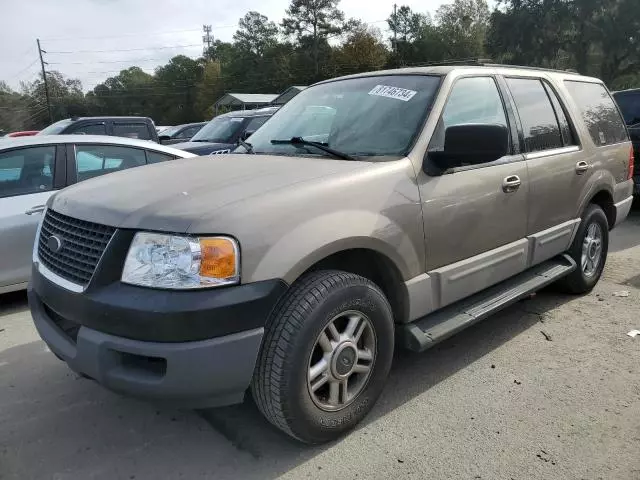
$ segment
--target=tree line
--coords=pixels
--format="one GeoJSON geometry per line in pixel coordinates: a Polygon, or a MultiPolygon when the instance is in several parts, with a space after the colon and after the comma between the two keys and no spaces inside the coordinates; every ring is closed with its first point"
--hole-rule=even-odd
{"type": "MultiPolygon", "coordinates": [[[[500,0],[492,12],[485,0],[455,0],[438,8],[433,16],[402,5],[386,19],[390,35],[385,39],[379,28],[356,19],[347,19],[339,7],[339,0],[292,0],[279,25],[256,11],[247,12],[239,21],[231,42],[215,41],[197,60],[180,54],[150,74],[135,66],[123,70],[85,93],[79,80],[66,78],[59,70],[47,72],[54,121],[72,116],[101,115],[139,115],[152,117],[157,124],[178,124],[212,118],[214,101],[226,93],[279,93],[292,85],[307,85],[326,78],[372,70],[486,58],[493,62],[573,70],[602,78],[612,90],[640,86],[640,10],[637,0],[500,0]]],[[[15,91],[0,80],[0,128],[5,130],[40,129],[49,123],[43,80],[39,77],[15,91]]]]}

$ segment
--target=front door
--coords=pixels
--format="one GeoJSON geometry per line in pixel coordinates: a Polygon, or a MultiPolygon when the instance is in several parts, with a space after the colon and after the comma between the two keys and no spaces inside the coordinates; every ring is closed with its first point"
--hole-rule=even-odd
{"type": "MultiPolygon", "coordinates": [[[[422,172],[418,179],[422,199],[426,245],[426,272],[430,276],[432,288],[432,308],[439,308],[496,283],[525,269],[527,260],[526,226],[528,202],[528,175],[525,161],[512,140],[509,155],[495,161],[460,167],[439,176],[428,176],[422,172]]],[[[489,76],[459,78],[453,85],[428,149],[438,151],[444,149],[444,132],[449,126],[474,123],[503,125],[509,129],[513,120],[507,120],[504,104],[495,79],[489,76]]]]}
{"type": "Polygon", "coordinates": [[[33,246],[38,223],[48,199],[53,192],[56,151],[56,146],[35,146],[0,152],[0,253],[0,292],[27,282],[30,276],[33,246]]]}

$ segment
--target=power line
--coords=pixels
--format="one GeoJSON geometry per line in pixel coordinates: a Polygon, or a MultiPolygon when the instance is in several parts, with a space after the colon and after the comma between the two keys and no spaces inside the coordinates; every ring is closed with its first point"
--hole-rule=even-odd
{"type": "MultiPolygon", "coordinates": [[[[159,32],[148,32],[142,33],[138,32],[134,33],[124,33],[115,35],[97,36],[75,37],[55,37],[45,38],[45,40],[50,41],[75,40],[81,40],[104,39],[128,37],[144,36],[145,37],[150,36],[167,35],[192,32],[201,32],[200,28],[195,29],[190,29],[159,32]]],[[[232,25],[227,25],[213,26],[214,29],[237,28],[237,23],[232,25]]]]}
{"type": "Polygon", "coordinates": [[[10,80],[18,76],[26,71],[35,65],[35,64],[40,60],[37,58],[31,62],[28,66],[11,76],[6,79],[6,80],[10,80]]]}
{"type": "Polygon", "coordinates": [[[47,54],[65,54],[88,53],[100,53],[123,52],[138,51],[157,50],[172,49],[183,48],[200,47],[200,44],[189,44],[187,45],[164,46],[158,47],[132,48],[133,49],[119,49],[97,50],[87,50],[65,51],[48,51],[47,54]]]}
{"type": "Polygon", "coordinates": [[[155,58],[137,59],[133,59],[110,61],[95,61],[73,62],[50,62],[49,65],[74,65],[97,64],[101,64],[124,63],[145,62],[152,61],[167,61],[166,57],[161,58],[155,58]]]}

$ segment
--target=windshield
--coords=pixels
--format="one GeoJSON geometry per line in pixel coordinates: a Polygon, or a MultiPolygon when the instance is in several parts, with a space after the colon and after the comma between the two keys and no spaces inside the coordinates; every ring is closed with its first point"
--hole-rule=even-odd
{"type": "Polygon", "coordinates": [[[215,118],[205,125],[190,141],[196,141],[218,143],[232,143],[235,136],[242,126],[245,117],[236,117],[220,116],[215,118]]]}
{"type": "Polygon", "coordinates": [[[306,89],[291,100],[268,122],[249,138],[255,153],[266,153],[291,155],[303,153],[318,155],[327,155],[313,147],[300,144],[273,144],[272,140],[289,140],[295,137],[317,142],[350,156],[403,156],[407,154],[429,111],[440,81],[439,76],[411,75],[391,75],[347,79],[322,84],[306,89]]]}
{"type": "Polygon", "coordinates": [[[161,130],[157,133],[162,136],[167,136],[171,137],[172,136],[179,131],[182,127],[183,126],[179,125],[177,126],[169,127],[161,130]]]}
{"type": "Polygon", "coordinates": [[[60,132],[74,121],[67,119],[56,122],[52,124],[40,131],[37,135],[55,135],[60,133],[60,132]]]}
{"type": "Polygon", "coordinates": [[[640,124],[640,92],[635,92],[631,93],[623,93],[613,94],[622,112],[626,124],[629,126],[640,124]]]}

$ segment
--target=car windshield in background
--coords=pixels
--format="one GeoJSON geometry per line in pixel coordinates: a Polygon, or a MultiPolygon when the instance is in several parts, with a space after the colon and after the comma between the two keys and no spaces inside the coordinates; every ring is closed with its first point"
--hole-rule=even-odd
{"type": "Polygon", "coordinates": [[[42,130],[35,135],[55,135],[60,133],[65,128],[70,125],[74,121],[67,119],[66,120],[62,120],[52,124],[42,130]]]}
{"type": "Polygon", "coordinates": [[[629,126],[636,126],[640,125],[640,90],[635,92],[620,92],[613,95],[618,104],[622,112],[625,122],[629,126]]]}
{"type": "Polygon", "coordinates": [[[373,156],[403,156],[407,154],[430,109],[440,81],[440,76],[414,75],[391,75],[355,78],[329,82],[306,89],[288,103],[268,122],[249,138],[255,153],[294,155],[298,154],[331,155],[309,145],[304,145],[298,141],[287,143],[281,142],[296,138],[319,143],[343,154],[354,157],[373,156]]]}
{"type": "Polygon", "coordinates": [[[164,129],[157,133],[159,134],[159,135],[172,137],[170,136],[172,136],[179,131],[182,127],[182,125],[178,125],[178,126],[169,127],[164,129]]]}
{"type": "Polygon", "coordinates": [[[242,126],[244,119],[243,117],[236,117],[220,116],[215,118],[205,125],[191,140],[193,142],[231,143],[234,137],[242,126]]]}

